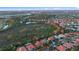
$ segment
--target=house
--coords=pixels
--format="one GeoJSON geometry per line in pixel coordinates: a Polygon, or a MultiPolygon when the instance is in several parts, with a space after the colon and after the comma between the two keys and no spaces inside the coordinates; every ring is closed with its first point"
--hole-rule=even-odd
{"type": "Polygon", "coordinates": [[[58,37],[58,39],[66,38],[67,37],[63,34],[59,34],[58,37]]]}
{"type": "Polygon", "coordinates": [[[36,47],[40,47],[41,46],[41,42],[40,41],[36,41],[35,45],[36,47]]]}
{"type": "Polygon", "coordinates": [[[21,47],[19,47],[15,50],[18,51],[27,51],[27,49],[23,46],[21,47]]]}
{"type": "Polygon", "coordinates": [[[74,40],[78,43],[79,43],[79,39],[74,40]]]}
{"type": "Polygon", "coordinates": [[[48,37],[48,41],[51,41],[55,40],[54,37],[48,37]]]}
{"type": "Polygon", "coordinates": [[[27,45],[26,43],[25,47],[29,50],[27,51],[31,51],[36,48],[35,47],[33,44],[29,44],[27,45]]]}
{"type": "Polygon", "coordinates": [[[59,51],[65,51],[65,47],[61,45],[59,46],[58,46],[55,48],[59,51]]]}
{"type": "Polygon", "coordinates": [[[42,39],[41,41],[40,39],[40,42],[42,45],[48,42],[47,41],[46,39],[42,39]]]}
{"type": "Polygon", "coordinates": [[[65,43],[62,45],[68,49],[73,48],[74,47],[72,43],[65,43]]]}
{"type": "Polygon", "coordinates": [[[76,40],[72,41],[74,46],[77,46],[79,44],[75,41],[76,40]]]}

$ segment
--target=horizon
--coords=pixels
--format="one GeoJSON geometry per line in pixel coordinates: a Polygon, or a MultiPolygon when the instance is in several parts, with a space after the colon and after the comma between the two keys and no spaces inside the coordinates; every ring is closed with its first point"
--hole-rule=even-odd
{"type": "Polygon", "coordinates": [[[79,7],[0,7],[0,11],[22,11],[25,10],[23,11],[28,10],[79,10],[79,7]]]}

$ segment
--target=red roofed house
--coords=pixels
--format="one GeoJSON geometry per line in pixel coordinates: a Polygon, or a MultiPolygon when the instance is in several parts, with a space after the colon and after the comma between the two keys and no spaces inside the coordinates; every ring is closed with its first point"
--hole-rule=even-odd
{"type": "Polygon", "coordinates": [[[33,44],[29,44],[25,46],[29,51],[30,51],[36,48],[35,47],[33,44]]]}
{"type": "Polygon", "coordinates": [[[64,43],[63,46],[67,48],[68,49],[69,49],[73,47],[74,47],[72,43],[64,43]]]}
{"type": "Polygon", "coordinates": [[[48,43],[48,40],[47,39],[44,39],[40,40],[41,45],[46,44],[44,43],[48,43]]]}
{"type": "Polygon", "coordinates": [[[50,37],[49,36],[48,41],[50,41],[54,40],[54,37],[50,37]]]}
{"type": "Polygon", "coordinates": [[[60,51],[65,51],[65,47],[61,45],[59,46],[57,46],[56,49],[60,51]]]}
{"type": "Polygon", "coordinates": [[[44,40],[40,40],[41,45],[43,45],[45,43],[44,40]]]}
{"type": "Polygon", "coordinates": [[[19,47],[15,50],[18,51],[27,51],[27,50],[23,45],[23,47],[19,47]]]}
{"type": "Polygon", "coordinates": [[[73,42],[74,46],[75,46],[79,45],[79,39],[75,39],[73,42]]]}
{"type": "Polygon", "coordinates": [[[79,43],[79,39],[74,40],[78,43],[79,43]]]}
{"type": "Polygon", "coordinates": [[[60,34],[59,37],[66,37],[66,35],[62,34],[60,34]]]}
{"type": "Polygon", "coordinates": [[[73,44],[75,46],[79,45],[78,44],[74,39],[73,44]]]}
{"type": "Polygon", "coordinates": [[[41,46],[41,42],[40,41],[36,41],[35,46],[37,47],[41,46]]]}

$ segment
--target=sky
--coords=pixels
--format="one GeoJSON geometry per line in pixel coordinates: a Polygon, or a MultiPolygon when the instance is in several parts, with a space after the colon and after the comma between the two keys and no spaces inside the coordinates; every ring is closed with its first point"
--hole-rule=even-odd
{"type": "Polygon", "coordinates": [[[75,6],[79,7],[79,0],[0,0],[0,7],[3,7],[1,6],[5,7],[9,6],[10,8],[10,6],[13,7],[19,7],[17,6],[22,7],[29,7],[27,6],[32,7],[41,7],[39,6],[44,7],[53,7],[51,6],[56,7],[77,7],[75,6]]]}
{"type": "Polygon", "coordinates": [[[0,11],[12,11],[19,10],[17,11],[24,10],[79,10],[79,8],[77,7],[0,7],[0,11]]]}
{"type": "Polygon", "coordinates": [[[79,10],[79,0],[0,0],[0,11],[11,10],[79,10]],[[49,7],[49,8],[45,8],[48,7],[49,7]],[[53,8],[50,7],[55,7],[53,8]],[[27,8],[26,9],[26,7],[27,7],[27,8]],[[35,7],[37,8],[34,8],[35,7]],[[40,7],[40,8],[39,9],[39,7],[40,7]],[[64,8],[61,8],[62,7],[64,8]]]}

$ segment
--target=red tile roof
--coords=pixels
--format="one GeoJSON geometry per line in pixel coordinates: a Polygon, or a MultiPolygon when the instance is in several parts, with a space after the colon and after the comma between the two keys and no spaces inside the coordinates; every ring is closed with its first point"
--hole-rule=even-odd
{"type": "Polygon", "coordinates": [[[35,46],[37,47],[41,46],[41,45],[40,41],[36,41],[35,46]]]}
{"type": "Polygon", "coordinates": [[[79,39],[74,40],[78,43],[79,43],[79,39]]]}
{"type": "Polygon", "coordinates": [[[54,40],[54,37],[50,37],[49,36],[48,41],[50,41],[54,40]]]}
{"type": "Polygon", "coordinates": [[[36,47],[32,44],[30,44],[25,46],[29,51],[30,51],[36,47]]]}
{"type": "Polygon", "coordinates": [[[67,36],[63,34],[59,34],[63,37],[65,37],[67,36]]]}
{"type": "Polygon", "coordinates": [[[24,47],[19,47],[15,50],[18,51],[26,51],[28,50],[24,47]]]}
{"type": "Polygon", "coordinates": [[[44,40],[40,40],[40,42],[43,46],[44,43],[44,40]]]}
{"type": "Polygon", "coordinates": [[[64,43],[63,46],[67,48],[72,48],[73,46],[73,44],[71,43],[64,43]]]}
{"type": "Polygon", "coordinates": [[[41,45],[46,44],[44,43],[48,43],[48,40],[47,39],[44,39],[40,40],[41,45]]]}
{"type": "Polygon", "coordinates": [[[56,49],[60,51],[65,51],[65,47],[61,45],[59,46],[57,46],[56,49]]]}

